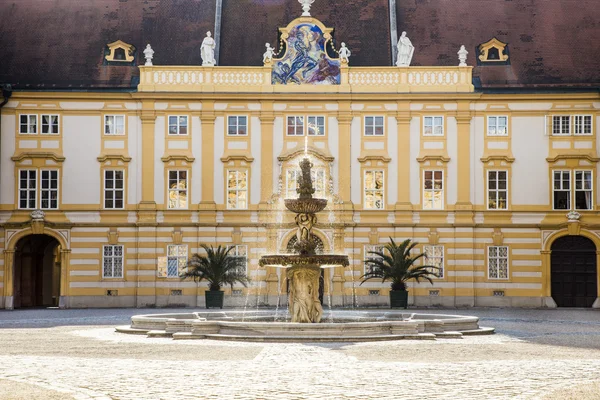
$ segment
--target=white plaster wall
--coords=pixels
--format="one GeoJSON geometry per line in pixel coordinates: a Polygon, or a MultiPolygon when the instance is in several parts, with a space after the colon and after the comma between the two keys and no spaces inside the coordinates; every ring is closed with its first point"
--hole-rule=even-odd
{"type": "Polygon", "coordinates": [[[454,117],[447,117],[447,130],[446,134],[447,140],[446,144],[448,155],[450,159],[447,168],[447,177],[445,177],[447,196],[446,200],[448,205],[454,205],[457,201],[458,179],[458,132],[456,118],[454,117]]]}
{"type": "Polygon", "coordinates": [[[359,204],[362,202],[361,193],[361,181],[360,164],[358,160],[360,155],[362,135],[361,128],[361,121],[360,117],[354,117],[351,124],[351,168],[350,181],[352,182],[351,187],[351,201],[355,204],[359,204]]]}
{"type": "MultiPolygon", "coordinates": [[[[250,204],[260,204],[262,183],[261,178],[261,167],[262,163],[261,160],[262,156],[261,141],[262,136],[260,119],[257,117],[250,117],[250,130],[251,134],[250,141],[251,153],[254,160],[251,167],[250,204]]],[[[272,165],[276,166],[276,161],[272,165]]]]}
{"type": "Polygon", "coordinates": [[[536,117],[528,116],[526,117],[512,117],[512,152],[515,158],[512,168],[512,177],[509,196],[513,205],[548,205],[550,187],[547,161],[549,144],[549,137],[544,134],[545,122],[545,116],[536,117]]]}
{"type": "Polygon", "coordinates": [[[388,154],[391,159],[388,168],[387,191],[387,203],[390,205],[394,205],[398,200],[398,195],[397,174],[402,173],[407,173],[407,171],[398,171],[398,127],[395,117],[388,117],[387,125],[388,127],[388,133],[387,148],[388,154]]]}
{"type": "MultiPolygon", "coordinates": [[[[219,159],[223,156],[225,147],[224,138],[224,117],[220,116],[215,119],[214,130],[214,162],[213,166],[214,172],[214,196],[216,204],[224,204],[224,195],[225,175],[223,162],[219,159]]],[[[205,172],[209,173],[211,172],[207,171],[205,172]]]]}
{"type": "Polygon", "coordinates": [[[101,116],[63,116],[63,150],[66,158],[63,165],[62,188],[61,199],[63,204],[101,204],[101,190],[102,186],[100,170],[100,163],[96,160],[101,151],[101,116]]]}
{"type": "Polygon", "coordinates": [[[3,204],[13,205],[15,202],[15,189],[14,168],[14,164],[11,158],[14,155],[16,144],[15,134],[16,130],[16,115],[2,115],[1,122],[1,129],[2,135],[0,136],[1,148],[0,158],[1,162],[0,166],[1,170],[0,181],[0,203],[3,204]]]}
{"type": "Polygon", "coordinates": [[[328,143],[330,152],[334,158],[331,174],[333,179],[333,189],[336,194],[339,192],[339,128],[338,121],[336,117],[329,117],[328,120],[327,132],[328,138],[328,143]]]}
{"type": "Polygon", "coordinates": [[[485,131],[485,118],[483,116],[472,118],[471,122],[470,139],[470,149],[471,153],[470,162],[471,177],[470,188],[470,201],[475,205],[484,205],[485,199],[485,185],[483,171],[483,165],[480,160],[484,153],[484,147],[485,143],[484,139],[485,131]]]}
{"type": "Polygon", "coordinates": [[[278,189],[280,171],[278,165],[277,158],[283,150],[284,144],[284,121],[283,117],[276,117],[274,121],[273,132],[273,173],[273,193],[276,193],[278,189]]]}
{"type": "Polygon", "coordinates": [[[410,202],[415,205],[420,203],[420,195],[421,191],[420,182],[420,166],[417,160],[420,150],[420,117],[412,117],[410,124],[410,149],[409,153],[410,165],[409,177],[410,187],[410,202]]]}
{"type": "Polygon", "coordinates": [[[160,116],[156,118],[154,136],[154,162],[155,166],[154,175],[154,196],[156,204],[164,204],[166,194],[165,193],[165,167],[164,162],[160,159],[164,156],[165,148],[165,116],[160,116]]]}
{"type": "Polygon", "coordinates": [[[192,204],[197,204],[201,201],[202,173],[202,134],[200,118],[194,115],[191,120],[191,150],[192,154],[195,159],[194,163],[192,165],[191,174],[192,178],[189,183],[191,192],[191,200],[192,204]]]}
{"type": "Polygon", "coordinates": [[[131,158],[129,165],[129,169],[127,188],[128,193],[127,198],[129,204],[137,204],[141,199],[141,160],[139,157],[138,146],[141,141],[141,119],[136,116],[130,116],[128,119],[128,130],[127,134],[128,146],[128,153],[131,158]]]}

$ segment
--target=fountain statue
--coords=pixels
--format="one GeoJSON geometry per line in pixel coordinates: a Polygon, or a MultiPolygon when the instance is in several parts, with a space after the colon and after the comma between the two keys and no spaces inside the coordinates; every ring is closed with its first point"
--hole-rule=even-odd
{"type": "Polygon", "coordinates": [[[297,227],[297,241],[294,246],[296,254],[266,255],[259,260],[259,266],[272,266],[288,268],[286,275],[289,282],[289,310],[292,322],[311,323],[316,323],[320,322],[323,312],[322,306],[319,300],[319,279],[322,266],[349,266],[348,255],[341,255],[327,254],[319,255],[315,253],[316,244],[312,239],[311,229],[317,222],[316,214],[324,209],[327,205],[327,199],[312,198],[315,191],[312,183],[311,172],[312,164],[308,158],[304,158],[300,163],[301,174],[297,191],[300,196],[296,199],[285,199],[285,207],[296,214],[295,220],[297,227]]]}

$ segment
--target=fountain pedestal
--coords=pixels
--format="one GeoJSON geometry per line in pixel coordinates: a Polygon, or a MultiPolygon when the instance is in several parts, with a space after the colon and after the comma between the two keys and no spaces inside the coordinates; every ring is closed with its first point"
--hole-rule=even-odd
{"type": "Polygon", "coordinates": [[[322,306],[319,300],[319,279],[321,272],[321,268],[317,265],[301,265],[288,268],[286,273],[289,284],[289,302],[288,306],[292,322],[309,323],[316,323],[320,322],[323,312],[322,306]]]}

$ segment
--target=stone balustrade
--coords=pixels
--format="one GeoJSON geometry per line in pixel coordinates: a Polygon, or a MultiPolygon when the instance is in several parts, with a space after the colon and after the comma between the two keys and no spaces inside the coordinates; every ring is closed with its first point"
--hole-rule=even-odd
{"type": "Polygon", "coordinates": [[[293,92],[338,93],[470,93],[474,91],[472,80],[472,67],[421,67],[417,66],[405,67],[348,67],[344,65],[341,72],[341,85],[272,85],[271,80],[271,67],[229,67],[173,66],[140,66],[140,81],[138,92],[180,92],[213,93],[233,92],[238,93],[288,93],[293,92]]]}

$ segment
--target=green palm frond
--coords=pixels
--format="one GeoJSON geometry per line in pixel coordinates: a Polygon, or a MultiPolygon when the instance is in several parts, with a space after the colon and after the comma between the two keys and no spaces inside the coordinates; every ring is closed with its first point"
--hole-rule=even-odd
{"type": "Polygon", "coordinates": [[[231,287],[238,282],[247,287],[249,279],[245,271],[244,264],[241,257],[232,256],[228,253],[234,248],[220,245],[216,248],[202,244],[201,246],[205,251],[207,255],[194,254],[188,262],[188,270],[179,276],[183,279],[188,278],[192,278],[197,282],[205,280],[209,282],[210,290],[220,290],[221,285],[230,285],[231,287]]]}
{"type": "Polygon", "coordinates": [[[407,281],[413,279],[419,282],[423,280],[433,283],[431,278],[436,276],[434,271],[440,268],[430,265],[416,265],[417,261],[426,255],[422,253],[413,256],[411,253],[418,243],[407,239],[398,245],[390,236],[390,242],[384,246],[384,251],[369,251],[368,254],[375,256],[364,261],[367,268],[367,272],[361,276],[361,284],[370,279],[381,279],[382,282],[391,281],[392,290],[405,290],[407,281]]]}

